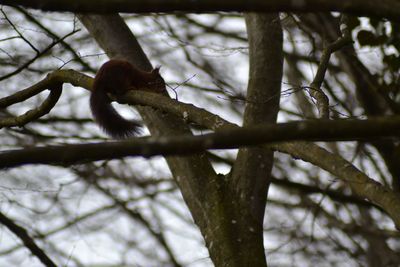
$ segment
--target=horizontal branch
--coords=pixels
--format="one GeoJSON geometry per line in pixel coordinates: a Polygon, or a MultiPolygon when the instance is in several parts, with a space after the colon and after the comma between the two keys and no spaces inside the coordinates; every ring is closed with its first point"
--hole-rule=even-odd
{"type": "Polygon", "coordinates": [[[27,88],[19,91],[9,96],[0,99],[0,109],[19,103],[28,99],[60,83],[69,83],[75,86],[81,86],[87,88],[91,88],[93,82],[92,78],[86,75],[76,71],[72,70],[56,70],[46,76],[46,78],[27,88]]]}
{"type": "Polygon", "coordinates": [[[275,142],[303,140],[314,141],[350,141],[363,139],[367,140],[385,137],[400,136],[400,116],[392,117],[376,118],[365,120],[320,120],[261,125],[244,128],[236,128],[220,130],[209,134],[194,136],[146,137],[133,139],[125,141],[84,144],[71,144],[56,146],[37,147],[6,151],[0,152],[0,168],[9,168],[26,164],[43,164],[64,165],[75,164],[99,160],[114,159],[129,156],[135,156],[150,157],[158,155],[183,155],[201,152],[207,149],[229,149],[275,142]]]}
{"type": "MultiPolygon", "coordinates": [[[[41,164],[66,165],[84,163],[99,160],[114,159],[129,156],[181,155],[200,152],[206,149],[224,149],[263,144],[274,142],[282,142],[269,145],[273,149],[288,154],[297,159],[301,159],[325,170],[346,182],[361,199],[367,199],[384,210],[394,221],[398,229],[400,229],[400,198],[397,193],[371,179],[347,161],[340,157],[323,149],[312,143],[296,142],[283,142],[291,140],[333,141],[372,140],[385,137],[399,137],[400,131],[400,116],[375,118],[364,120],[318,120],[254,126],[255,127],[241,128],[203,109],[198,108],[191,104],[182,103],[154,93],[132,91],[118,99],[123,102],[138,105],[145,105],[171,113],[187,122],[193,122],[214,130],[214,134],[195,136],[152,137],[136,138],[127,141],[73,145],[39,147],[16,150],[11,150],[0,152],[0,169],[9,168],[27,164],[41,164]]],[[[52,72],[47,78],[53,82],[67,82],[90,90],[93,79],[72,70],[52,72]]],[[[24,98],[43,90],[42,86],[35,86],[23,92],[24,98]]],[[[8,105],[15,103],[14,96],[10,96],[1,104],[8,105]]]]}
{"type": "Polygon", "coordinates": [[[161,12],[174,12],[178,11],[200,13],[220,11],[235,12],[255,11],[258,12],[274,12],[278,11],[297,12],[326,12],[335,11],[364,16],[384,17],[398,21],[400,20],[400,2],[396,0],[356,0],[348,1],[326,0],[251,0],[234,0],[226,1],[204,0],[137,0],[133,1],[129,0],[83,0],[79,1],[63,0],[2,0],[0,4],[14,6],[20,6],[37,9],[52,11],[67,11],[79,13],[113,13],[117,12],[138,13],[161,12]]]}
{"type": "Polygon", "coordinates": [[[33,85],[25,89],[19,91],[13,94],[0,99],[0,109],[8,107],[15,104],[20,103],[32,97],[37,95],[43,91],[49,89],[50,93],[48,97],[42,103],[39,107],[31,109],[23,114],[16,116],[1,118],[0,121],[0,129],[4,127],[18,126],[21,127],[30,122],[34,121],[43,116],[49,113],[56,104],[61,96],[63,83],[68,82],[73,85],[84,86],[87,88],[91,88],[92,81],[93,79],[81,73],[71,70],[58,70],[49,74],[44,79],[33,85]]]}

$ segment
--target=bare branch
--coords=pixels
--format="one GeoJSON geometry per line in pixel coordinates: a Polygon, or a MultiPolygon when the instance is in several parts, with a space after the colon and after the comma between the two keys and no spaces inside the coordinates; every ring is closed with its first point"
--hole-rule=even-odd
{"type": "Polygon", "coordinates": [[[347,26],[347,19],[345,15],[342,15],[341,22],[341,26],[342,36],[340,37],[334,42],[326,46],[323,50],[320,62],[318,67],[317,72],[313,80],[310,85],[310,95],[316,100],[316,104],[319,112],[320,118],[329,119],[329,100],[328,98],[321,88],[329,62],[331,56],[334,52],[351,43],[351,36],[347,26]]]}
{"type": "Polygon", "coordinates": [[[31,86],[27,88],[17,92],[11,95],[0,99],[0,108],[5,108],[12,105],[23,101],[40,93],[45,90],[50,88],[55,85],[59,83],[69,83],[75,86],[78,86],[86,88],[90,90],[93,82],[92,78],[86,75],[76,71],[72,70],[57,70],[47,75],[46,78],[31,86]]]}
{"type": "Polygon", "coordinates": [[[47,76],[46,78],[33,85],[14,94],[0,99],[0,108],[5,108],[9,106],[23,101],[38,94],[47,89],[50,89],[50,93],[47,99],[37,108],[30,110],[24,114],[16,117],[0,119],[0,128],[14,126],[22,126],[43,116],[50,112],[60,98],[62,91],[62,86],[63,82],[70,82],[71,84],[85,86],[83,87],[91,88],[92,79],[87,76],[71,70],[62,70],[58,71],[55,71],[47,76]]]}
{"type": "Polygon", "coordinates": [[[272,1],[258,0],[249,1],[243,0],[220,1],[208,0],[195,1],[183,0],[179,1],[173,0],[138,0],[134,1],[128,0],[87,0],[83,1],[57,0],[3,0],[0,2],[4,5],[14,6],[18,5],[31,8],[54,11],[67,11],[81,13],[111,13],[122,12],[137,13],[160,12],[173,12],[178,11],[193,12],[236,11],[243,12],[247,11],[266,12],[286,11],[291,12],[324,12],[335,11],[367,16],[384,17],[398,21],[400,20],[400,3],[396,0],[356,0],[348,1],[326,0],[276,0],[272,1]]]}
{"type": "MultiPolygon", "coordinates": [[[[33,16],[26,10],[25,9],[18,6],[14,8],[22,14],[23,14],[26,19],[31,22],[35,25],[37,26],[45,32],[54,39],[58,40],[62,38],[57,35],[57,34],[46,26],[44,25],[37,19],[33,16]]],[[[65,41],[65,39],[61,40],[60,44],[67,50],[72,54],[74,60],[78,62],[80,64],[86,69],[91,71],[95,71],[94,70],[87,62],[83,60],[83,57],[78,54],[70,44],[65,41]]]]}
{"type": "Polygon", "coordinates": [[[44,55],[48,52],[56,45],[64,40],[68,37],[79,31],[80,30],[74,30],[59,39],[54,41],[44,49],[36,54],[36,56],[29,60],[27,62],[20,66],[15,70],[7,74],[0,77],[0,81],[4,80],[13,76],[19,73],[25,69],[35,61],[39,58],[44,55]]]}
{"type": "Polygon", "coordinates": [[[383,208],[393,220],[396,226],[396,228],[400,230],[400,197],[397,192],[392,191],[387,187],[382,185],[369,177],[358,169],[348,161],[336,154],[332,153],[321,147],[305,142],[300,142],[292,143],[288,142],[277,145],[272,146],[281,152],[288,153],[294,157],[300,158],[305,161],[316,165],[341,179],[346,182],[354,192],[359,196],[367,199],[383,208]]]}
{"type": "Polygon", "coordinates": [[[61,82],[51,86],[50,89],[50,93],[46,100],[37,108],[28,111],[24,114],[16,117],[0,119],[0,129],[3,127],[18,126],[22,126],[43,116],[50,112],[55,105],[58,101],[61,95],[62,91],[62,86],[61,82]]]}
{"type": "Polygon", "coordinates": [[[30,148],[18,150],[4,151],[0,154],[0,168],[8,168],[26,164],[35,164],[39,163],[46,164],[66,165],[83,163],[97,160],[112,159],[128,156],[137,156],[150,157],[158,155],[184,155],[197,153],[209,149],[227,149],[264,144],[268,143],[298,140],[321,141],[349,141],[363,139],[396,136],[400,135],[400,116],[362,120],[322,120],[294,122],[275,124],[270,124],[225,130],[221,130],[214,133],[197,136],[186,135],[180,136],[134,138],[126,141],[83,144],[75,144],[30,148]],[[81,157],[84,150],[85,157],[81,157]]]}
{"type": "Polygon", "coordinates": [[[17,236],[18,236],[20,240],[24,243],[25,247],[29,249],[32,253],[34,255],[46,266],[51,267],[58,267],[35,242],[34,239],[31,238],[28,233],[25,229],[18,225],[12,220],[6,216],[1,212],[0,213],[0,223],[1,223],[17,236]]]}
{"type": "Polygon", "coordinates": [[[40,52],[24,35],[20,32],[15,24],[9,19],[7,15],[3,10],[2,7],[0,10],[5,19],[10,25],[22,40],[30,46],[36,53],[37,54],[41,53],[40,52]]]}

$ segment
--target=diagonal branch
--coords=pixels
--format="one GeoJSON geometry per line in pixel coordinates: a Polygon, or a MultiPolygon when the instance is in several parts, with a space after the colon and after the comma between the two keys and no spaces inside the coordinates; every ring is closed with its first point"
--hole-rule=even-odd
{"type": "MultiPolygon", "coordinates": [[[[28,21],[32,23],[38,27],[54,39],[60,39],[60,37],[53,31],[48,27],[44,25],[36,18],[23,8],[17,6],[15,9],[21,13],[28,21]]],[[[64,48],[72,54],[74,60],[76,61],[86,69],[84,70],[89,70],[94,72],[93,68],[85,61],[84,61],[82,56],[78,54],[72,46],[63,39],[60,43],[64,48]]]]}
{"type": "Polygon", "coordinates": [[[279,145],[273,145],[277,150],[291,155],[296,158],[300,158],[305,161],[318,166],[346,182],[355,194],[364,199],[364,198],[383,208],[387,214],[391,217],[394,222],[397,229],[400,230],[400,197],[398,193],[372,179],[362,172],[349,162],[338,155],[330,152],[323,148],[312,144],[303,142],[291,143],[287,142],[279,145]]]}
{"type": "Polygon", "coordinates": [[[351,42],[351,35],[347,25],[347,17],[343,14],[341,18],[341,23],[340,27],[342,32],[342,36],[335,41],[326,46],[323,50],[320,62],[318,67],[317,72],[313,80],[310,85],[310,93],[312,97],[316,100],[316,104],[319,112],[320,118],[329,119],[329,100],[328,98],[321,88],[329,62],[331,55],[351,42]]]}
{"type": "MultiPolygon", "coordinates": [[[[164,248],[165,252],[169,257],[174,267],[181,267],[176,258],[173,252],[167,242],[163,234],[158,231],[154,229],[153,225],[150,224],[141,213],[129,207],[129,203],[122,200],[112,193],[111,190],[101,186],[100,184],[95,181],[94,180],[91,184],[98,190],[108,197],[114,202],[115,206],[119,207],[125,214],[133,220],[138,222],[143,225],[160,244],[164,248]]],[[[87,178],[87,173],[86,176],[87,178]]]]}
{"type": "Polygon", "coordinates": [[[50,44],[44,49],[43,50],[38,52],[35,57],[32,58],[23,64],[13,71],[4,75],[0,77],[0,81],[7,79],[19,73],[25,69],[29,66],[39,58],[47,53],[55,46],[66,39],[67,38],[72,35],[79,31],[80,30],[74,30],[69,33],[65,35],[61,38],[54,41],[50,44]]]}
{"type": "Polygon", "coordinates": [[[0,223],[7,227],[7,228],[17,236],[18,236],[20,240],[24,243],[25,247],[31,251],[33,255],[35,255],[45,266],[50,267],[58,267],[35,242],[33,238],[31,238],[26,230],[20,226],[16,224],[16,223],[1,212],[0,213],[0,223]]]}

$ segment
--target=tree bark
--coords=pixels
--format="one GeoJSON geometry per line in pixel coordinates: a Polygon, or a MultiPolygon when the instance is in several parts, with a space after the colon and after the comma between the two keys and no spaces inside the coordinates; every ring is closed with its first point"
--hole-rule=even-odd
{"type": "MultiPolygon", "coordinates": [[[[266,266],[266,262],[263,244],[263,218],[272,163],[273,152],[268,149],[255,147],[241,150],[230,178],[222,175],[216,175],[205,154],[181,157],[166,157],[168,164],[196,223],[199,227],[204,237],[212,260],[216,266],[242,267],[247,266],[266,266]]],[[[280,88],[282,73],[282,32],[278,14],[267,15],[247,14],[246,21],[248,28],[250,51],[250,76],[244,125],[253,125],[266,122],[275,122],[279,106],[280,88]]],[[[125,58],[145,69],[150,69],[150,65],[138,43],[126,25],[119,16],[111,15],[107,16],[89,15],[80,15],[81,20],[97,41],[110,57],[125,58]]],[[[181,135],[191,133],[182,119],[170,114],[166,114],[148,107],[138,107],[147,125],[153,135],[181,135]]]]}

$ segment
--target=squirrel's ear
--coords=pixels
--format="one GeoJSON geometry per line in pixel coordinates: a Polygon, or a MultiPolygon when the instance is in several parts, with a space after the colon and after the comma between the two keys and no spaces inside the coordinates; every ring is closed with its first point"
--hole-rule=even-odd
{"type": "Polygon", "coordinates": [[[154,74],[155,72],[155,74],[159,74],[159,71],[161,67],[161,65],[158,65],[150,72],[154,74]]]}

